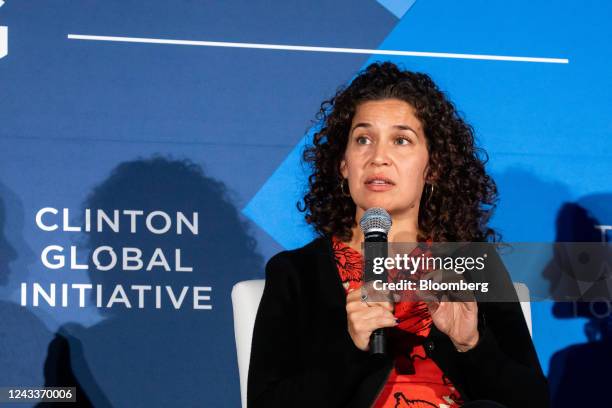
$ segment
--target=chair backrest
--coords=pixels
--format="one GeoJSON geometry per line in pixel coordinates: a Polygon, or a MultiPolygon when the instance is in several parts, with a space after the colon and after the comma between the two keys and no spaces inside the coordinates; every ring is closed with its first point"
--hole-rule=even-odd
{"type": "MultiPolygon", "coordinates": [[[[233,286],[231,295],[233,307],[234,325],[235,336],[237,351],[237,357],[239,372],[242,407],[246,408],[247,382],[252,336],[257,311],[263,292],[265,280],[252,280],[239,282],[233,286]]],[[[532,334],[531,312],[529,298],[529,292],[528,288],[524,283],[514,283],[514,284],[530,334],[532,334]]]]}
{"type": "Polygon", "coordinates": [[[528,327],[530,335],[533,336],[532,329],[531,311],[530,302],[530,296],[528,287],[523,283],[519,282],[515,282],[514,285],[516,293],[520,302],[524,317],[528,327]]]}
{"type": "Polygon", "coordinates": [[[233,288],[231,294],[233,309],[235,338],[237,351],[237,357],[239,372],[242,408],[246,408],[247,382],[252,337],[256,314],[264,289],[265,279],[238,282],[233,288]]]}

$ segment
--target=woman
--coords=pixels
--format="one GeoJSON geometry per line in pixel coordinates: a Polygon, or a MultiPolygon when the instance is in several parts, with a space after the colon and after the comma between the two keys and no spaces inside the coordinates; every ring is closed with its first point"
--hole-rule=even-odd
{"type": "Polygon", "coordinates": [[[539,408],[548,406],[547,387],[519,303],[433,302],[369,302],[361,298],[361,246],[363,234],[356,223],[368,208],[384,207],[394,219],[389,242],[433,242],[495,241],[497,233],[486,226],[497,197],[495,184],[486,173],[470,127],[460,118],[452,104],[427,75],[401,70],[391,62],[371,64],[330,100],[323,103],[318,117],[323,123],[303,157],[314,168],[301,209],[320,237],[298,250],[280,252],[266,266],[266,285],[255,322],[248,385],[248,407],[476,407],[539,408]],[[369,335],[378,328],[386,328],[390,352],[383,356],[369,353],[369,335]]]}

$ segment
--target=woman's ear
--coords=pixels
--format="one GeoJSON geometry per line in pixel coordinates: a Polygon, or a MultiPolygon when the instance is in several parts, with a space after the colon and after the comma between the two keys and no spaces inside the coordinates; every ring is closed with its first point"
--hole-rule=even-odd
{"type": "Polygon", "coordinates": [[[339,169],[341,174],[343,178],[347,178],[348,176],[348,172],[346,163],[346,159],[342,159],[340,163],[339,169]]]}
{"type": "Polygon", "coordinates": [[[424,184],[434,184],[437,179],[437,175],[433,173],[431,169],[429,163],[425,168],[423,174],[423,175],[424,184]]]}

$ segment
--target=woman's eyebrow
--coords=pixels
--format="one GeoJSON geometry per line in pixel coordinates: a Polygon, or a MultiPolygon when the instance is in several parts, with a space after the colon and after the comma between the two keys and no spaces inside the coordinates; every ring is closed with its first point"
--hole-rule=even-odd
{"type": "Polygon", "coordinates": [[[417,135],[418,137],[418,133],[411,127],[407,125],[395,125],[392,127],[402,130],[407,130],[411,131],[417,135]]]}
{"type": "MultiPolygon", "coordinates": [[[[365,122],[361,122],[354,125],[350,132],[352,134],[356,129],[360,127],[366,128],[370,128],[373,126],[369,123],[365,122]]],[[[395,125],[391,127],[401,130],[407,130],[411,131],[417,135],[418,137],[418,133],[411,127],[407,125],[401,124],[399,125],[395,125]]]]}
{"type": "Polygon", "coordinates": [[[355,124],[349,133],[353,133],[354,132],[356,128],[361,127],[368,128],[372,127],[370,123],[362,122],[355,124]]]}

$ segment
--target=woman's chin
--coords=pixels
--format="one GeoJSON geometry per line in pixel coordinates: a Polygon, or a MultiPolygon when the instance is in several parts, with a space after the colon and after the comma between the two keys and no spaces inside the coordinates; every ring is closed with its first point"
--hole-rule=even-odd
{"type": "Polygon", "coordinates": [[[380,196],[378,197],[370,197],[363,201],[362,205],[358,205],[365,210],[376,207],[385,209],[386,211],[390,212],[394,210],[396,206],[393,202],[389,197],[384,197],[380,196]]]}
{"type": "Polygon", "coordinates": [[[414,210],[414,205],[407,205],[406,199],[399,203],[390,197],[384,197],[369,197],[357,204],[359,208],[363,209],[365,211],[371,208],[382,208],[386,210],[390,215],[394,216],[398,216],[414,210]]]}

